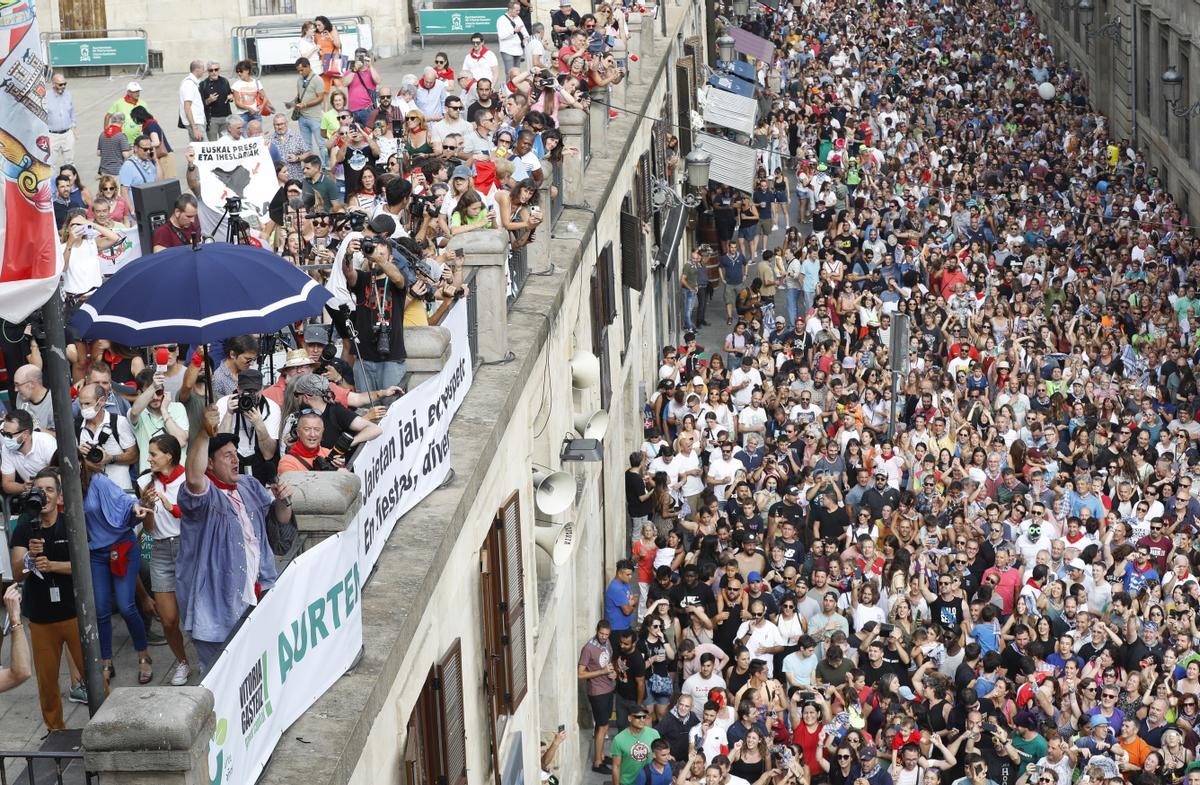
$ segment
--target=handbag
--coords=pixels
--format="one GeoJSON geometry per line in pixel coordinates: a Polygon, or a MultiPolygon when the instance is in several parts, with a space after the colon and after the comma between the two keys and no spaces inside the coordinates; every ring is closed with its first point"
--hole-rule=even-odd
{"type": "Polygon", "coordinates": [[[323,56],[322,61],[322,74],[334,77],[339,77],[343,76],[349,63],[349,57],[338,53],[330,53],[323,56]]]}
{"type": "Polygon", "coordinates": [[[355,77],[366,91],[373,106],[378,102],[378,89],[373,89],[367,86],[365,80],[362,79],[362,71],[355,71],[355,77]]]}
{"type": "Polygon", "coordinates": [[[125,540],[112,546],[109,555],[109,567],[110,571],[114,576],[123,577],[127,574],[129,566],[130,554],[134,544],[134,540],[125,540]]]}
{"type": "Polygon", "coordinates": [[[303,81],[300,88],[297,92],[296,100],[291,111],[291,120],[296,121],[300,121],[302,109],[298,106],[301,102],[303,94],[307,89],[311,76],[310,78],[303,81]]]}

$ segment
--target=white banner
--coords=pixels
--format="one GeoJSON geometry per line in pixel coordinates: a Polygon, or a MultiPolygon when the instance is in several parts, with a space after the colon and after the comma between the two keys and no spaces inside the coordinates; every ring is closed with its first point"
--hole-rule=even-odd
{"type": "Polygon", "coordinates": [[[283,732],[305,712],[351,666],[362,646],[361,575],[358,564],[358,533],[350,529],[324,541],[295,559],[240,629],[201,684],[215,694],[216,727],[209,748],[209,769],[212,785],[249,785],[255,782],[283,732]]]}
{"type": "Polygon", "coordinates": [[[138,227],[118,227],[114,230],[123,238],[108,249],[99,252],[101,273],[107,278],[130,262],[140,258],[142,252],[138,227]]]}
{"type": "Polygon", "coordinates": [[[451,333],[451,352],[449,360],[438,375],[425,381],[393,404],[381,424],[385,435],[368,443],[355,458],[354,468],[361,481],[362,507],[354,525],[360,533],[360,572],[367,579],[398,519],[442,483],[449,472],[449,425],[472,383],[473,371],[467,324],[467,302],[461,301],[455,305],[442,323],[451,333]]]}
{"type": "Polygon", "coordinates": [[[191,142],[200,181],[201,197],[205,205],[219,215],[223,212],[227,198],[238,197],[243,199],[242,216],[253,212],[261,221],[266,221],[269,205],[279,187],[269,152],[263,145],[260,138],[235,141],[191,142]]]}

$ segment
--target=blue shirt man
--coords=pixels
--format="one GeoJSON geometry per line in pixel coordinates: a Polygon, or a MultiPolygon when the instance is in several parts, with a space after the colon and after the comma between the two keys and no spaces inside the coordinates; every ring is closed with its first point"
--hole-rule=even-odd
{"type": "Polygon", "coordinates": [[[747,259],[737,248],[731,248],[731,250],[720,257],[720,265],[726,284],[735,287],[740,287],[744,284],[747,264],[747,259]]]}
{"type": "Polygon", "coordinates": [[[616,566],[616,574],[607,587],[605,594],[605,618],[609,621],[614,632],[629,629],[633,626],[637,605],[631,582],[633,577],[634,565],[629,560],[619,560],[616,566]]]}

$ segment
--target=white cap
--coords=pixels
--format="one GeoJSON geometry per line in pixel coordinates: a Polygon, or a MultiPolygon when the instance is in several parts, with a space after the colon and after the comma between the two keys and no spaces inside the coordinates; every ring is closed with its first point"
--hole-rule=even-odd
{"type": "Polygon", "coordinates": [[[1086,564],[1079,558],[1073,558],[1068,564],[1068,568],[1074,570],[1086,571],[1086,564]]]}
{"type": "Polygon", "coordinates": [[[140,84],[136,81],[132,81],[127,84],[126,89],[127,92],[141,92],[142,88],[140,84]]]}

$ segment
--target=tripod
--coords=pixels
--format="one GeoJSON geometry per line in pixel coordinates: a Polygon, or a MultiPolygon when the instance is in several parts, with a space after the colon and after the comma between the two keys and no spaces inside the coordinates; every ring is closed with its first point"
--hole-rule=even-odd
{"type": "Polygon", "coordinates": [[[233,244],[250,245],[249,230],[249,224],[238,213],[231,211],[229,200],[227,200],[221,216],[213,230],[210,239],[215,239],[220,231],[222,224],[226,225],[225,243],[233,244]]]}

